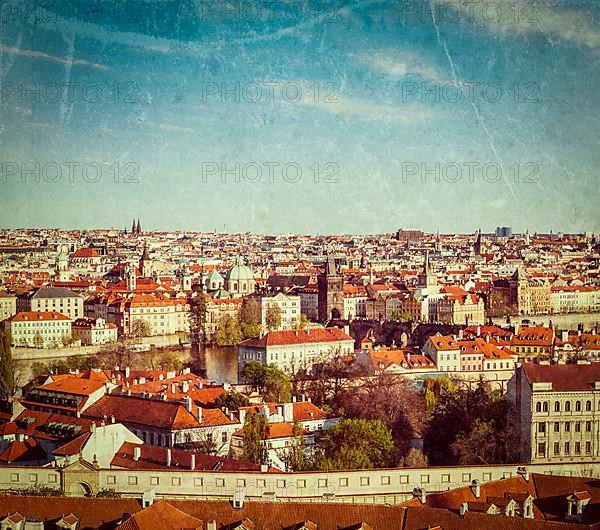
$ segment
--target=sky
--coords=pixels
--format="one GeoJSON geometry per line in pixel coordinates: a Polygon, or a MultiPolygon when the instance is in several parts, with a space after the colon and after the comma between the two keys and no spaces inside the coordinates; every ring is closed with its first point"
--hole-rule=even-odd
{"type": "Polygon", "coordinates": [[[139,217],[146,229],[280,233],[383,233],[405,226],[444,232],[470,232],[511,225],[515,231],[600,231],[598,180],[599,161],[600,5],[597,0],[475,1],[467,5],[455,0],[407,0],[403,2],[368,0],[278,0],[251,2],[245,0],[117,1],[0,0],[0,227],[123,228],[139,217]]]}

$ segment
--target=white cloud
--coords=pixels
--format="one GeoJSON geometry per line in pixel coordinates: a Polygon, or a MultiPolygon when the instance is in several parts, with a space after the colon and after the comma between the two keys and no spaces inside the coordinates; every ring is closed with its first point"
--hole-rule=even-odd
{"type": "Polygon", "coordinates": [[[550,5],[543,0],[535,3],[518,0],[496,0],[492,2],[473,3],[474,8],[466,9],[460,9],[460,5],[456,0],[431,0],[437,12],[441,23],[456,23],[456,15],[443,15],[450,10],[461,10],[462,18],[479,25],[483,25],[497,32],[512,32],[520,34],[543,33],[552,45],[555,37],[578,45],[593,48],[600,46],[600,32],[593,22],[589,13],[583,11],[550,5]]]}
{"type": "Polygon", "coordinates": [[[435,67],[428,64],[416,54],[411,52],[401,52],[394,50],[376,50],[378,51],[365,52],[354,55],[358,62],[365,65],[374,70],[392,76],[402,77],[409,76],[419,77],[429,81],[438,82],[444,82],[446,81],[442,73],[435,67]]]}
{"type": "Polygon", "coordinates": [[[12,47],[4,45],[0,45],[0,54],[6,54],[30,58],[47,60],[60,63],[66,65],[80,65],[102,70],[109,70],[108,66],[74,58],[70,59],[59,57],[38,51],[21,49],[16,47],[12,47]]]}

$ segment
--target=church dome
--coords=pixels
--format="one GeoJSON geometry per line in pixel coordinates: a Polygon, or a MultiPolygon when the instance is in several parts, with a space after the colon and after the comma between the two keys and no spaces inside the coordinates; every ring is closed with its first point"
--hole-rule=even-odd
{"type": "Polygon", "coordinates": [[[242,281],[251,281],[255,279],[252,270],[247,266],[239,263],[226,271],[225,279],[230,282],[235,281],[239,282],[242,281]]]}

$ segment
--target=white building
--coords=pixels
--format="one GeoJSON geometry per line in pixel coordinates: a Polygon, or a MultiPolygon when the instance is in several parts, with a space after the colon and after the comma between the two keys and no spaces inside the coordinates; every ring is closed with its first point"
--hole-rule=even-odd
{"type": "Polygon", "coordinates": [[[20,312],[7,319],[4,324],[9,328],[11,336],[13,346],[48,348],[49,347],[59,347],[71,339],[72,335],[72,320],[67,316],[52,310],[51,312],[20,312]]]}
{"type": "Polygon", "coordinates": [[[263,296],[259,297],[262,323],[263,329],[267,329],[267,318],[269,307],[278,306],[281,317],[281,324],[278,330],[294,329],[300,321],[301,309],[301,300],[299,295],[288,295],[281,293],[271,296],[263,296]]]}
{"type": "Polygon", "coordinates": [[[520,438],[517,443],[521,450],[520,460],[535,463],[586,462],[597,462],[600,458],[600,363],[554,365],[525,364],[518,368],[508,384],[508,397],[516,412],[516,421],[520,438]]]}
{"type": "Polygon", "coordinates": [[[80,340],[82,345],[96,345],[109,343],[117,340],[117,326],[113,323],[108,323],[103,319],[80,318],[73,322],[72,327],[73,337],[80,340]]]}
{"type": "Polygon", "coordinates": [[[301,369],[310,370],[315,362],[319,362],[333,355],[351,355],[354,349],[354,339],[341,329],[333,327],[334,328],[308,328],[300,330],[294,330],[272,331],[258,338],[247,339],[238,345],[238,369],[241,371],[246,363],[254,361],[264,364],[274,364],[288,373],[295,373],[301,369]]]}
{"type": "Polygon", "coordinates": [[[71,321],[84,316],[83,304],[84,298],[68,289],[60,287],[45,287],[22,294],[17,299],[17,311],[22,312],[58,312],[69,317],[71,321]]]}

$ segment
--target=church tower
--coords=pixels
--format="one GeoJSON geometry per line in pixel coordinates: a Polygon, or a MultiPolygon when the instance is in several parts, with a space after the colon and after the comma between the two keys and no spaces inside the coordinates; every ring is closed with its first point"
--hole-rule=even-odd
{"type": "Polygon", "coordinates": [[[332,257],[328,255],[324,272],[318,276],[318,316],[320,322],[326,322],[332,319],[342,319],[344,315],[343,276],[332,257]]]}
{"type": "Polygon", "coordinates": [[[418,276],[418,281],[417,288],[421,294],[435,294],[439,292],[439,288],[436,275],[433,271],[429,258],[429,253],[430,252],[426,251],[423,267],[421,271],[418,276]]]}
{"type": "Polygon", "coordinates": [[[55,276],[58,281],[69,281],[70,277],[68,270],[68,255],[66,251],[64,246],[61,246],[57,255],[56,260],[56,269],[55,276]]]}
{"type": "Polygon", "coordinates": [[[135,291],[137,286],[136,285],[136,279],[137,281],[135,269],[131,264],[127,264],[125,268],[125,277],[127,290],[131,291],[135,291]]]}
{"type": "Polygon", "coordinates": [[[482,255],[482,242],[481,229],[479,229],[477,235],[474,245],[474,251],[475,255],[480,256],[482,255]]]}
{"type": "Polygon", "coordinates": [[[148,250],[147,244],[145,242],[142,255],[139,262],[139,268],[143,277],[146,278],[150,278],[154,269],[153,264],[153,260],[150,258],[148,250]]]}

